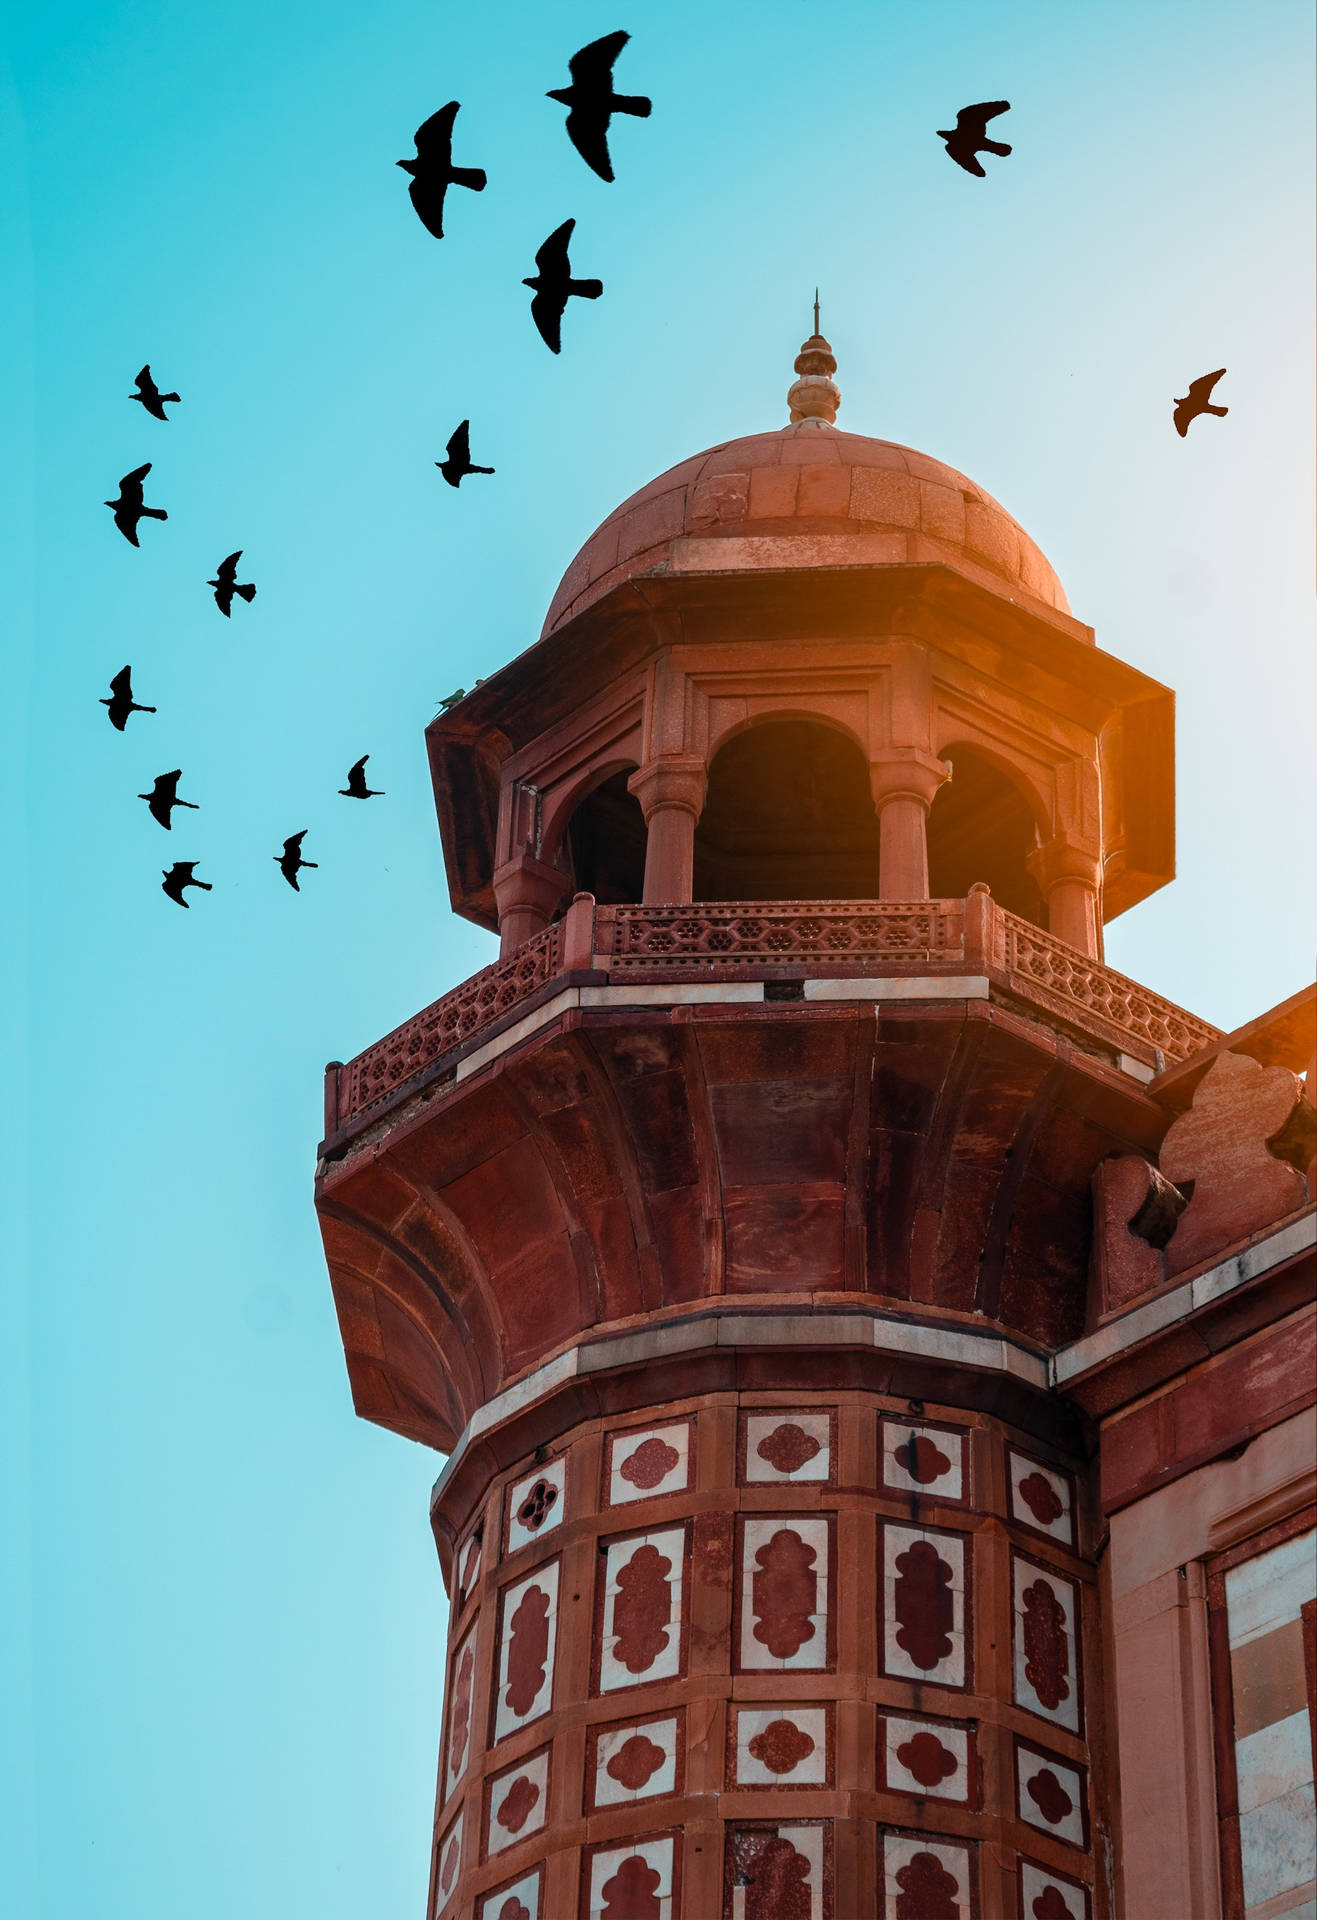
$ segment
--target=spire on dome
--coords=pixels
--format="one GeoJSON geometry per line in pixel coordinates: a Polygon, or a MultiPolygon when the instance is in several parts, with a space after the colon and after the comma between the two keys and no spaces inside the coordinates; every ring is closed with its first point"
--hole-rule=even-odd
{"type": "Polygon", "coordinates": [[[832,428],[841,403],[841,392],[834,379],[837,366],[830,344],[820,333],[819,301],[817,287],[814,298],[814,332],[803,344],[793,366],[798,377],[787,395],[791,425],[820,429],[832,428]]]}

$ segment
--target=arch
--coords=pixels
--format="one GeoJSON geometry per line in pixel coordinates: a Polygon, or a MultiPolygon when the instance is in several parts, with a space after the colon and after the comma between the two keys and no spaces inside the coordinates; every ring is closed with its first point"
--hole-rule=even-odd
{"type": "Polygon", "coordinates": [[[572,883],[564,894],[556,917],[565,911],[573,892],[589,891],[600,904],[636,903],[642,900],[647,832],[643,811],[626,784],[636,765],[634,761],[611,762],[594,769],[576,789],[556,807],[544,843],[542,858],[569,875],[572,883]]]}
{"type": "Polygon", "coordinates": [[[932,897],[964,898],[975,882],[987,882],[998,905],[1044,929],[1048,922],[1043,895],[1026,862],[1040,841],[1036,798],[1019,774],[999,757],[963,740],[941,747],[941,757],[953,766],[952,777],[935,796],[928,819],[929,886],[932,897]]]}
{"type": "Polygon", "coordinates": [[[877,897],[879,832],[865,752],[848,729],[826,719],[796,712],[759,717],[725,735],[709,766],[707,797],[694,839],[694,899],[701,900],[873,899],[877,897]]]}

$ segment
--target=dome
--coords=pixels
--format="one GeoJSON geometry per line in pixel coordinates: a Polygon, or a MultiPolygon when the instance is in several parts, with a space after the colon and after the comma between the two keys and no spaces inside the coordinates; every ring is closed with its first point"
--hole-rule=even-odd
{"type": "MultiPolygon", "coordinates": [[[[1065,614],[1070,610],[1060,582],[1041,550],[999,504],[962,473],[909,447],[836,429],[822,412],[834,412],[841,399],[832,381],[810,373],[791,390],[793,424],[720,444],[678,464],[626,499],[588,539],[564,574],[543,625],[546,636],[626,579],[657,572],[733,571],[941,562],[999,593],[1022,594],[1065,614]],[[825,389],[822,403],[802,390],[825,389]],[[816,411],[799,418],[796,409],[813,405],[816,411]]],[[[797,369],[836,366],[810,347],[828,345],[817,335],[804,347],[797,369]]]]}

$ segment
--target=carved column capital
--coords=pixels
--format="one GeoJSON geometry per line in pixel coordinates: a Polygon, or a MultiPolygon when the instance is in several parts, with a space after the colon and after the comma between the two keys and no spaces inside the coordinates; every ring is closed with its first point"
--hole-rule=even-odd
{"type": "Polygon", "coordinates": [[[656,811],[667,808],[678,808],[690,814],[697,821],[704,805],[707,788],[707,766],[700,756],[687,753],[663,753],[637,770],[628,780],[628,790],[638,799],[647,823],[656,811]]]}
{"type": "Polygon", "coordinates": [[[870,779],[875,805],[880,811],[892,799],[914,799],[927,809],[943,783],[950,778],[951,771],[947,764],[931,753],[916,747],[893,747],[879,748],[870,755],[870,779]]]}
{"type": "Polygon", "coordinates": [[[1099,854],[1071,835],[1061,834],[1044,843],[1027,856],[1026,864],[1046,898],[1058,884],[1066,881],[1082,883],[1096,892],[1100,885],[1102,868],[1099,854]]]}

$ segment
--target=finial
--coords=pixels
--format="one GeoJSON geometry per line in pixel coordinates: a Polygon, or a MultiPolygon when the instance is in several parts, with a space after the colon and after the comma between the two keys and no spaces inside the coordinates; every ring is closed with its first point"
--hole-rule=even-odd
{"type": "Polygon", "coordinates": [[[814,333],[803,344],[793,365],[798,378],[787,393],[791,425],[820,429],[832,429],[841,403],[841,393],[834,379],[837,364],[829,343],[820,332],[819,294],[816,286],[814,297],[814,333]]]}

